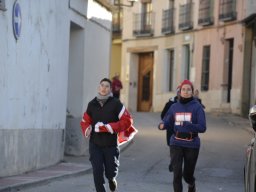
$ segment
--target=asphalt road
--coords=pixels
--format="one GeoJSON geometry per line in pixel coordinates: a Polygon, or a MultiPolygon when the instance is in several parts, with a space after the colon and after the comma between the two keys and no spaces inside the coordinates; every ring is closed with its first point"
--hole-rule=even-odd
{"type": "MultiPolygon", "coordinates": [[[[242,192],[244,187],[243,184],[243,167],[245,159],[245,150],[252,136],[241,120],[232,116],[213,114],[207,114],[207,132],[200,135],[201,139],[201,149],[195,175],[196,178],[197,192],[242,192]]],[[[159,113],[134,113],[135,125],[139,131],[134,140],[126,150],[122,152],[120,160],[120,169],[118,177],[118,192],[172,192],[172,173],[168,172],[169,156],[169,148],[166,146],[165,131],[159,131],[156,127],[160,120],[159,113]]],[[[92,176],[92,172],[84,175],[57,180],[28,188],[19,190],[22,192],[95,192],[92,176]]],[[[184,191],[187,191],[187,186],[184,182],[184,191]]]]}

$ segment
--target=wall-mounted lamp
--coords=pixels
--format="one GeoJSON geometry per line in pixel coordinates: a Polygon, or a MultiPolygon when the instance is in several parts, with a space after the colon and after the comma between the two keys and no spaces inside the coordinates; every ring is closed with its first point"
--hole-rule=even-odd
{"type": "Polygon", "coordinates": [[[120,0],[114,0],[114,5],[120,7],[122,6],[131,7],[133,6],[136,1],[137,3],[137,0],[127,0],[127,2],[131,3],[129,4],[125,4],[120,2],[120,0]]]}

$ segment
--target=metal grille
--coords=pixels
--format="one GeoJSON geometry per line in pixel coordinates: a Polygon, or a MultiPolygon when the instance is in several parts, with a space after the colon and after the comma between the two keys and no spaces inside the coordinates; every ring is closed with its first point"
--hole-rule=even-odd
{"type": "Polygon", "coordinates": [[[223,21],[230,21],[235,20],[237,16],[236,7],[236,0],[221,0],[220,7],[220,12],[219,19],[223,21]]]}
{"type": "Polygon", "coordinates": [[[133,28],[134,26],[133,33],[135,36],[150,35],[148,36],[153,35],[154,29],[153,30],[154,22],[154,13],[152,12],[146,12],[144,13],[134,14],[133,23],[133,28]]]}
{"type": "Polygon", "coordinates": [[[170,54],[169,52],[170,55],[169,60],[170,58],[169,63],[169,91],[173,91],[173,85],[174,73],[174,69],[173,71],[174,67],[174,50],[170,50],[170,54]]]}
{"type": "Polygon", "coordinates": [[[123,16],[121,11],[120,11],[113,13],[112,28],[112,32],[114,36],[120,36],[122,32],[122,28],[123,28],[122,26],[123,16]]]}
{"type": "Polygon", "coordinates": [[[193,28],[193,19],[192,21],[193,15],[193,4],[191,3],[186,3],[188,4],[180,5],[179,22],[179,29],[182,30],[188,30],[193,28]]]}
{"type": "Polygon", "coordinates": [[[207,91],[209,88],[209,78],[210,56],[210,46],[206,45],[208,46],[204,46],[203,49],[202,67],[201,82],[201,91],[207,91]]]}
{"type": "Polygon", "coordinates": [[[172,9],[163,10],[162,21],[162,33],[166,34],[170,33],[174,33],[174,8],[170,8],[172,9]]]}
{"type": "Polygon", "coordinates": [[[205,26],[205,25],[209,25],[213,24],[213,1],[211,0],[202,0],[201,2],[200,0],[199,9],[199,15],[198,24],[205,26]]]}
{"type": "Polygon", "coordinates": [[[143,76],[143,80],[142,84],[143,82],[142,95],[142,100],[145,101],[149,101],[150,97],[150,75],[151,75],[149,71],[148,73],[143,76]]]}

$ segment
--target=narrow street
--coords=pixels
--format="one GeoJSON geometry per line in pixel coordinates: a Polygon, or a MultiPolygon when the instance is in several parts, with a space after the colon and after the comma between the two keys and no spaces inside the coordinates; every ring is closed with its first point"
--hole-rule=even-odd
{"type": "MultiPolygon", "coordinates": [[[[207,114],[207,132],[200,135],[201,139],[201,149],[195,175],[198,192],[243,192],[243,167],[245,159],[245,153],[246,147],[251,139],[252,135],[249,130],[245,126],[249,127],[246,120],[239,117],[228,115],[207,114]]],[[[172,173],[168,172],[169,156],[169,150],[166,145],[165,132],[157,130],[157,125],[160,119],[158,113],[133,113],[135,125],[139,131],[134,140],[121,154],[120,163],[120,170],[118,178],[118,192],[169,192],[173,191],[172,186],[172,173]]],[[[91,192],[95,191],[91,172],[84,175],[62,179],[25,189],[21,189],[20,192],[82,192],[91,192]]],[[[184,191],[187,191],[187,186],[184,182],[184,191]]]]}

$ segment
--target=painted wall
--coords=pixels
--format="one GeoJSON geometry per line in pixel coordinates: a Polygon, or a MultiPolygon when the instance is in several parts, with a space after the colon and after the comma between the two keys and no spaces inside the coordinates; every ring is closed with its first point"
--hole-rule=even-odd
{"type": "Polygon", "coordinates": [[[111,61],[110,78],[111,78],[118,74],[120,75],[121,73],[121,55],[122,51],[121,53],[122,46],[121,42],[117,40],[112,42],[111,61]]]}
{"type": "Polygon", "coordinates": [[[0,59],[0,104],[2,109],[0,113],[0,161],[0,176],[7,176],[21,173],[27,171],[44,167],[57,163],[63,158],[67,125],[73,132],[74,128],[81,139],[81,131],[77,122],[81,120],[82,113],[90,99],[95,96],[98,83],[102,77],[108,76],[109,70],[111,35],[110,31],[111,13],[93,0],[86,1],[82,0],[30,0],[26,1],[18,0],[21,8],[22,18],[21,36],[18,40],[14,39],[12,24],[12,9],[14,0],[6,1],[7,11],[0,11],[0,59]],[[67,108],[76,120],[75,127],[66,122],[67,108]],[[74,78],[74,71],[79,71],[81,68],[80,77],[74,78]],[[77,50],[78,60],[73,54],[77,50]],[[78,86],[82,90],[69,88],[78,86]],[[96,16],[96,11],[100,10],[101,14],[96,16]],[[78,47],[73,43],[81,41],[78,47]],[[78,26],[80,33],[76,34],[78,26]],[[72,37],[72,43],[69,42],[72,37]]]}
{"type": "Polygon", "coordinates": [[[69,155],[83,155],[88,153],[88,141],[81,135],[80,123],[83,113],[86,110],[88,102],[96,96],[99,83],[102,78],[109,77],[111,37],[111,22],[112,16],[110,12],[104,7],[92,0],[89,0],[87,5],[76,2],[70,4],[71,25],[69,61],[69,73],[68,77],[69,81],[68,90],[68,98],[67,107],[68,111],[66,123],[66,137],[65,153],[69,155]],[[86,16],[83,7],[87,7],[86,16]]]}
{"type": "Polygon", "coordinates": [[[67,84],[68,54],[68,44],[69,30],[64,30],[69,28],[68,15],[63,13],[68,12],[68,8],[67,3],[60,3],[56,0],[54,1],[18,1],[21,7],[22,21],[21,37],[16,41],[13,34],[12,21],[12,9],[14,1],[6,1],[6,5],[7,11],[1,13],[0,19],[3,24],[0,30],[1,51],[1,68],[1,80],[0,89],[1,95],[0,104],[4,110],[0,112],[1,157],[0,172],[0,176],[5,176],[15,174],[29,170],[47,166],[56,163],[61,159],[63,155],[65,120],[66,116],[67,84]]]}
{"type": "Polygon", "coordinates": [[[214,25],[206,27],[198,26],[198,15],[199,1],[193,1],[194,8],[193,13],[193,17],[194,25],[193,30],[185,31],[178,30],[179,18],[179,6],[182,4],[181,1],[175,1],[175,27],[175,34],[169,35],[163,35],[161,32],[162,22],[162,10],[168,9],[168,0],[159,0],[158,2],[152,0],[154,16],[154,35],[147,37],[134,37],[132,33],[133,25],[133,19],[132,15],[135,13],[141,13],[141,2],[137,2],[133,8],[124,9],[123,39],[122,60],[122,80],[125,81],[125,85],[122,96],[125,103],[134,110],[136,110],[136,102],[134,98],[130,99],[129,90],[136,90],[130,86],[132,82],[137,81],[136,77],[131,74],[131,66],[138,65],[133,63],[140,52],[144,52],[153,47],[157,47],[154,51],[154,67],[153,104],[152,111],[161,111],[164,105],[170,97],[176,96],[175,89],[169,93],[167,80],[168,78],[167,68],[168,64],[168,50],[174,49],[175,53],[174,63],[174,71],[175,77],[173,89],[184,79],[184,52],[183,48],[185,44],[189,46],[190,59],[190,79],[194,84],[197,89],[200,89],[201,83],[202,53],[203,45],[211,44],[210,79],[209,90],[200,94],[202,98],[203,102],[206,106],[206,111],[228,111],[240,114],[242,100],[241,95],[241,89],[243,82],[243,74],[239,72],[243,70],[243,59],[244,53],[243,46],[243,32],[244,28],[240,21],[244,18],[244,5],[243,1],[237,1],[237,20],[225,23],[218,20],[219,14],[219,1],[214,1],[214,25]],[[222,100],[226,93],[222,86],[225,79],[223,76],[224,65],[225,59],[224,60],[225,41],[234,37],[233,71],[232,78],[231,101],[229,104],[222,100]]]}

